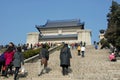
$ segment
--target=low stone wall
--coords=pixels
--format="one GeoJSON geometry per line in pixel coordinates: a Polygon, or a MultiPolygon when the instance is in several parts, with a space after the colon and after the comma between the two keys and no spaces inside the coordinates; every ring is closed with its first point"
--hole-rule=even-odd
{"type": "MultiPolygon", "coordinates": [[[[39,54],[36,55],[24,60],[25,64],[27,62],[33,62],[39,59],[39,54]]],[[[56,46],[52,48],[51,48],[48,50],[50,55],[52,53],[59,47],[61,46],[56,46]]]]}

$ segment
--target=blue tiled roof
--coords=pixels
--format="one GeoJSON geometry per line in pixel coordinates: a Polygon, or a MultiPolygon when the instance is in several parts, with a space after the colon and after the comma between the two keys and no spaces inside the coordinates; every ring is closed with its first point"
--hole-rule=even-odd
{"type": "Polygon", "coordinates": [[[68,34],[66,35],[54,35],[46,36],[42,36],[41,40],[42,39],[47,39],[60,38],[66,38],[77,37],[77,34],[68,34]]]}
{"type": "Polygon", "coordinates": [[[70,26],[78,26],[80,24],[80,20],[58,20],[54,21],[47,21],[47,24],[46,22],[45,27],[57,27],[70,26]]]}
{"type": "Polygon", "coordinates": [[[76,26],[80,27],[81,25],[84,29],[84,23],[81,23],[79,19],[72,19],[70,20],[58,20],[54,21],[48,20],[45,25],[37,25],[36,27],[37,29],[42,28],[48,28],[61,27],[65,27],[76,26]]]}

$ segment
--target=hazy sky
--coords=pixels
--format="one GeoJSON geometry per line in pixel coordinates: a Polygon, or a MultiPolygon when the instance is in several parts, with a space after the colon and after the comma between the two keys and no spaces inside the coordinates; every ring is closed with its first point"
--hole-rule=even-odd
{"type": "MultiPolygon", "coordinates": [[[[0,0],[0,44],[7,44],[10,42],[12,42],[16,44],[21,43],[26,43],[27,33],[32,32],[38,32],[36,28],[35,29],[35,25],[43,25],[45,24],[47,20],[55,20],[74,19],[79,19],[82,21],[80,22],[85,22],[85,29],[88,29],[92,31],[92,41],[99,41],[99,30],[102,29],[106,29],[107,27],[107,18],[106,16],[109,11],[110,13],[110,8],[112,0],[0,0]]],[[[120,4],[120,0],[114,0],[116,1],[120,4]]]]}

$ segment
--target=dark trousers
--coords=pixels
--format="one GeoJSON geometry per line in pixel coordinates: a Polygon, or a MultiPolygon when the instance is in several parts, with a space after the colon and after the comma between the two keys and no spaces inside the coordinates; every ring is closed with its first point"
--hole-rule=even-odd
{"type": "Polygon", "coordinates": [[[82,57],[84,57],[84,55],[85,51],[82,51],[82,57]]]}
{"type": "Polygon", "coordinates": [[[80,52],[80,50],[78,50],[78,56],[81,55],[80,52]]]}
{"type": "Polygon", "coordinates": [[[113,62],[114,62],[118,61],[115,59],[110,60],[113,62]]]}
{"type": "Polygon", "coordinates": [[[14,76],[14,80],[17,80],[17,78],[19,71],[20,67],[16,67],[15,70],[14,76]]]}
{"type": "Polygon", "coordinates": [[[14,73],[12,71],[12,66],[14,65],[10,64],[6,66],[5,75],[7,78],[8,70],[9,68],[10,70],[10,74],[14,73]]]}
{"type": "Polygon", "coordinates": [[[1,71],[1,70],[5,63],[6,62],[1,60],[0,63],[0,73],[1,71]]]}
{"type": "Polygon", "coordinates": [[[2,61],[1,59],[0,64],[0,74],[2,72],[3,77],[5,74],[5,70],[3,70],[3,67],[5,67],[5,61],[2,61]]]}
{"type": "Polygon", "coordinates": [[[63,75],[67,75],[68,73],[68,65],[62,65],[62,71],[63,75]]]}

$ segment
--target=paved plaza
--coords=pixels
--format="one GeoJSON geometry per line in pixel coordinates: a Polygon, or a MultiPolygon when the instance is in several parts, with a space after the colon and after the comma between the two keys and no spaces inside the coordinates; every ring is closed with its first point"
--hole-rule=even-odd
{"type": "MultiPolygon", "coordinates": [[[[48,69],[47,67],[48,73],[43,74],[42,76],[38,76],[39,68],[39,64],[40,66],[39,60],[36,61],[32,63],[27,63],[26,62],[25,67],[28,72],[28,76],[25,78],[19,78],[19,80],[120,80],[120,63],[119,59],[117,62],[110,62],[108,58],[109,52],[109,50],[108,49],[104,49],[100,50],[102,49],[95,50],[93,46],[87,46],[86,49],[85,56],[83,59],[82,57],[77,55],[77,50],[75,49],[71,50],[72,56],[71,63],[71,67],[69,69],[69,75],[65,76],[62,75],[61,70],[62,72],[60,65],[59,55],[60,51],[55,51],[54,53],[50,54],[50,59],[48,63],[48,69]]],[[[2,76],[0,80],[13,80],[13,76],[8,77],[10,78],[4,78],[2,76]]]]}

